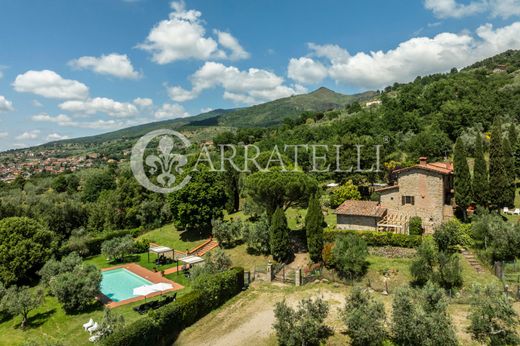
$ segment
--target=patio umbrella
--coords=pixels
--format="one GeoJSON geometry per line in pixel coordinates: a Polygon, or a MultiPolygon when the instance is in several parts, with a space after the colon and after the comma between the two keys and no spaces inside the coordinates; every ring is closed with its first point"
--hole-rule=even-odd
{"type": "Polygon", "coordinates": [[[157,291],[158,291],[162,292],[173,288],[172,284],[166,283],[159,283],[149,286],[151,287],[157,291]]]}
{"type": "Polygon", "coordinates": [[[140,296],[144,296],[146,302],[146,296],[149,294],[154,293],[159,291],[159,290],[154,288],[153,285],[143,285],[145,286],[140,286],[136,288],[133,289],[133,295],[140,296]]]}

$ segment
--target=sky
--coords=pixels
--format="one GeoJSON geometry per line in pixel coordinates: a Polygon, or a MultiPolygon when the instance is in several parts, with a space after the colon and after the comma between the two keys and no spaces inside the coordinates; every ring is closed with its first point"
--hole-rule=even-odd
{"type": "Polygon", "coordinates": [[[213,109],[243,107],[314,90],[322,86],[347,94],[383,88],[396,82],[410,82],[417,76],[449,71],[453,67],[459,68],[509,49],[520,49],[520,0],[371,0],[361,1],[257,0],[188,0],[182,1],[150,0],[3,0],[0,4],[0,150],[28,147],[55,140],[93,135],[143,123],[196,115],[213,109]]]}

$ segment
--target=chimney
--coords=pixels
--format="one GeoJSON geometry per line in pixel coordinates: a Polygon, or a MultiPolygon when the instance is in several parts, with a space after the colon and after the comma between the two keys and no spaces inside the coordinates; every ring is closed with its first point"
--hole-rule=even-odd
{"type": "Polygon", "coordinates": [[[419,160],[419,164],[423,166],[427,165],[427,157],[420,157],[419,160]]]}

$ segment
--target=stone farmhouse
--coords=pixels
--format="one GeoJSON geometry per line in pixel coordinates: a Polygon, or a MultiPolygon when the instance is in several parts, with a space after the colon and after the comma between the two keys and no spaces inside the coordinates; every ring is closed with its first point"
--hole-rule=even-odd
{"type": "Polygon", "coordinates": [[[426,157],[421,157],[419,164],[394,171],[397,177],[396,184],[376,190],[380,197],[379,202],[371,201],[361,201],[347,200],[336,209],[337,221],[337,228],[342,229],[391,231],[408,234],[408,226],[410,218],[416,216],[420,217],[426,233],[432,233],[437,225],[454,216],[453,183],[453,167],[451,163],[446,162],[428,163],[426,157]]]}

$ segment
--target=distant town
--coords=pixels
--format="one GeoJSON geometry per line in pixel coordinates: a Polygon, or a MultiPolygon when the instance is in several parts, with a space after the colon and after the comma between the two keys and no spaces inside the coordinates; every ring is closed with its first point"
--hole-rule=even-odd
{"type": "Polygon", "coordinates": [[[9,183],[13,181],[19,176],[29,178],[34,175],[46,173],[53,174],[58,174],[66,172],[75,172],[81,169],[95,167],[104,164],[114,164],[120,161],[105,157],[97,153],[89,153],[80,155],[61,157],[59,150],[44,150],[40,151],[24,150],[22,151],[10,152],[1,154],[0,159],[0,181],[9,183]]]}

